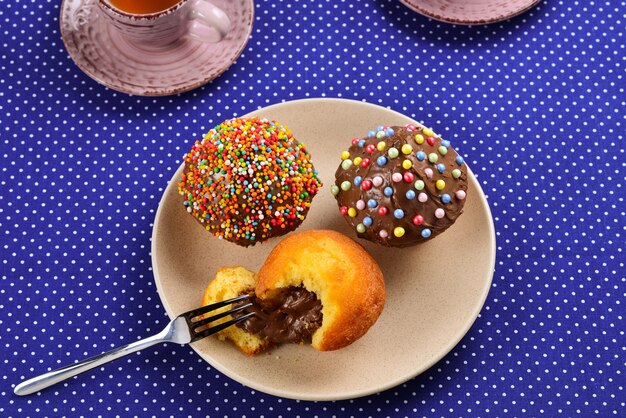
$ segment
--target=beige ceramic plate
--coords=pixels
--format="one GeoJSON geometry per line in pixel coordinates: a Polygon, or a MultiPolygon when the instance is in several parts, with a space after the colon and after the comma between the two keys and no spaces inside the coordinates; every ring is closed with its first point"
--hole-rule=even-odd
{"type": "Polygon", "coordinates": [[[530,9],[539,3],[542,0],[399,0],[406,6],[419,13],[435,19],[449,23],[462,24],[487,24],[497,22],[511,18],[520,14],[530,9]]]}
{"type": "MultiPolygon", "coordinates": [[[[464,213],[448,231],[430,242],[412,248],[396,249],[385,248],[358,240],[378,261],[385,276],[387,288],[387,303],[381,317],[365,336],[349,347],[333,352],[319,352],[308,346],[285,345],[268,353],[248,358],[231,345],[211,337],[193,344],[193,348],[215,368],[242,384],[273,395],[306,400],[338,400],[372,394],[400,384],[428,369],[453,348],[467,332],[479,313],[489,290],[495,264],[495,233],[488,205],[478,182],[470,171],[468,195],[464,213]]],[[[256,272],[279,238],[249,248],[242,248],[206,233],[184,209],[176,188],[182,166],[171,180],[160,203],[154,225],[152,247],[153,270],[158,291],[169,317],[199,306],[203,290],[221,266],[242,265],[256,272]]],[[[333,229],[356,238],[340,215],[329,189],[340,160],[340,152],[347,148],[352,138],[361,137],[378,124],[389,125],[416,123],[407,117],[393,111],[366,103],[336,99],[308,99],[278,104],[251,113],[287,124],[298,139],[305,143],[325,185],[313,202],[312,208],[301,229],[333,229]]]]}

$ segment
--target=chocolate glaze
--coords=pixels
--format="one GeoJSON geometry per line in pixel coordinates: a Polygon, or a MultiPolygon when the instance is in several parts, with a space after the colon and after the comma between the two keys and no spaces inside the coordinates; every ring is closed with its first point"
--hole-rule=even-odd
{"type": "Polygon", "coordinates": [[[312,334],[322,325],[322,305],[315,294],[301,287],[291,287],[276,290],[268,298],[260,299],[253,295],[251,299],[233,304],[234,308],[250,303],[254,305],[232,316],[239,317],[252,311],[255,315],[236,325],[252,334],[257,334],[275,344],[290,343],[311,342],[312,334]]]}
{"type": "MultiPolygon", "coordinates": [[[[406,247],[434,238],[453,224],[461,213],[465,202],[465,194],[468,188],[467,177],[467,167],[462,160],[457,160],[458,155],[446,140],[443,145],[447,145],[445,155],[438,151],[443,142],[440,137],[425,135],[423,127],[408,125],[404,127],[397,126],[391,127],[393,133],[378,138],[374,135],[355,140],[349,150],[349,159],[353,161],[357,157],[369,159],[369,165],[353,165],[346,170],[340,165],[336,172],[336,197],[339,207],[345,209],[353,208],[357,211],[354,217],[344,213],[345,220],[356,230],[359,237],[387,246],[396,247],[406,247]],[[356,176],[361,176],[362,181],[371,180],[379,175],[383,180],[383,184],[364,191],[363,184],[355,185],[356,176]],[[412,173],[414,179],[408,183],[404,178],[396,183],[392,178],[393,173],[412,173]],[[372,225],[359,232],[357,227],[367,217],[372,218],[372,225]],[[389,150],[392,147],[397,148],[399,156],[390,159],[389,150]],[[381,141],[385,143],[383,151],[371,147],[367,149],[368,144],[375,146],[381,141]],[[396,227],[404,228],[404,235],[400,237],[393,235],[396,227]],[[394,216],[395,209],[403,209],[404,215],[400,220],[394,216]],[[413,149],[407,156],[402,151],[402,147],[406,143],[413,149]],[[381,167],[376,161],[381,155],[387,159],[387,163],[381,167]],[[437,190],[436,183],[440,179],[445,181],[445,187],[441,190],[437,190]],[[350,181],[351,187],[346,191],[341,189],[342,182],[350,181]],[[392,196],[385,196],[384,191],[385,187],[390,187],[394,190],[392,196]],[[423,190],[417,190],[415,184],[417,180],[422,180],[424,184],[423,190]],[[419,145],[414,139],[418,133],[426,139],[419,145]],[[371,199],[377,201],[377,206],[371,209],[366,203],[371,199]],[[423,222],[418,225],[413,221],[416,215],[423,216],[423,222]],[[433,152],[438,156],[435,163],[430,162],[428,156],[433,152]],[[420,202],[418,196],[423,191],[427,196],[426,202],[420,202]],[[408,159],[413,166],[408,169],[403,168],[402,163],[408,159]],[[382,205],[389,210],[385,215],[381,215],[378,211],[382,205]],[[451,198],[449,203],[442,203],[442,197],[445,193],[451,198]],[[357,209],[358,200],[364,201],[366,205],[364,209],[357,209]],[[437,218],[435,212],[441,208],[444,212],[443,218],[437,218]],[[427,156],[421,161],[416,157],[420,150],[427,156]],[[454,178],[451,172],[456,169],[460,170],[460,177],[454,178]],[[421,232],[428,228],[432,234],[428,237],[424,237],[421,232]],[[410,189],[415,193],[415,197],[409,199],[406,194],[410,189]],[[444,170],[441,174],[437,168],[437,164],[443,164],[444,170]],[[427,168],[433,171],[430,179],[426,172],[427,168]]],[[[389,128],[382,128],[383,134],[389,128]]]]}

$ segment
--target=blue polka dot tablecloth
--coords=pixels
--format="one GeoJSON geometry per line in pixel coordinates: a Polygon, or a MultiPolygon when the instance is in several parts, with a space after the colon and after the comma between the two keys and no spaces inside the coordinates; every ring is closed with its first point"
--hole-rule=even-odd
{"type": "Polygon", "coordinates": [[[256,0],[253,34],[242,55],[226,73],[208,85],[182,95],[156,98],[130,96],[102,87],[80,71],[66,53],[59,32],[59,1],[1,0],[0,5],[0,350],[0,417],[72,416],[389,417],[626,417],[625,224],[626,2],[615,0],[544,0],[524,15],[493,25],[467,27],[440,23],[415,13],[395,0],[256,0]],[[497,230],[497,258],[492,287],[481,314],[466,336],[445,358],[418,377],[379,394],[347,401],[311,402],[282,399],[247,388],[216,371],[187,346],[155,346],[28,397],[15,397],[13,387],[24,379],[158,332],[168,320],[153,282],[150,253],[152,224],[161,194],[193,141],[219,122],[274,103],[308,97],[342,97],[382,105],[428,123],[463,152],[487,194],[497,230]]]}

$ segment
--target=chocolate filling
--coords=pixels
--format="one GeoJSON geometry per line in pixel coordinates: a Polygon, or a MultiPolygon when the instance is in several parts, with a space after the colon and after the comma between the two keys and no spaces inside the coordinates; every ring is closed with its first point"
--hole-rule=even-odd
{"type": "Polygon", "coordinates": [[[300,287],[290,287],[277,290],[266,298],[261,300],[253,294],[251,299],[233,304],[233,308],[242,306],[250,302],[254,305],[232,316],[239,317],[252,311],[255,315],[235,326],[237,326],[252,334],[257,334],[275,344],[290,343],[311,342],[312,335],[322,324],[322,304],[314,293],[300,287]]]}

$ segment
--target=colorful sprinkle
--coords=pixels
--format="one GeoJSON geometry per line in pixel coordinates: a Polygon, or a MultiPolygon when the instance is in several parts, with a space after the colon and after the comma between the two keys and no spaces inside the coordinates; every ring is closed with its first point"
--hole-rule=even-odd
{"type": "Polygon", "coordinates": [[[358,138],[354,138],[353,140],[352,138],[351,144],[353,145],[357,145],[359,143],[360,139],[358,138]]]}
{"type": "Polygon", "coordinates": [[[370,130],[369,132],[368,130],[367,137],[374,137],[376,134],[376,132],[372,130],[370,130]]]}
{"type": "Polygon", "coordinates": [[[340,188],[338,186],[334,185],[332,186],[331,187],[331,194],[333,194],[333,196],[337,196],[340,190],[340,188]]]}
{"type": "Polygon", "coordinates": [[[429,137],[433,137],[435,134],[433,130],[425,127],[422,131],[425,136],[429,137]]]}
{"type": "Polygon", "coordinates": [[[184,197],[183,204],[192,215],[201,222],[206,230],[221,238],[247,245],[262,241],[285,230],[295,229],[306,216],[312,198],[322,186],[305,146],[294,139],[288,128],[273,121],[259,118],[235,118],[223,122],[209,131],[202,140],[196,141],[189,153],[184,157],[185,169],[178,185],[178,192],[184,197]]]}
{"type": "Polygon", "coordinates": [[[347,159],[348,160],[344,160],[341,165],[344,170],[347,170],[351,168],[353,164],[351,160],[347,159]]]}
{"type": "Polygon", "coordinates": [[[365,140],[364,139],[360,139],[359,141],[358,139],[358,146],[362,148],[365,144],[365,140]]]}
{"type": "Polygon", "coordinates": [[[346,216],[348,213],[348,208],[347,206],[344,206],[340,207],[340,213],[344,216],[346,216]]]}
{"type": "MultiPolygon", "coordinates": [[[[448,189],[464,187],[453,179],[460,179],[463,175],[462,167],[449,166],[448,159],[453,158],[459,166],[465,161],[450,148],[450,142],[442,139],[436,135],[432,129],[419,127],[412,132],[406,127],[400,130],[401,138],[396,142],[384,138],[394,135],[393,129],[383,126],[377,126],[375,131],[368,132],[368,137],[376,137],[380,139],[357,140],[356,144],[364,148],[362,153],[350,154],[351,149],[342,153],[342,161],[348,161],[346,169],[357,166],[356,172],[348,172],[353,182],[351,187],[359,187],[363,190],[373,190],[368,193],[362,193],[363,198],[352,202],[353,207],[344,208],[345,214],[355,218],[352,222],[359,233],[377,233],[381,238],[394,237],[401,237],[414,230],[405,230],[410,222],[417,227],[411,227],[424,238],[428,238],[435,234],[428,222],[439,219],[444,222],[451,205],[445,206],[454,198],[461,200],[466,198],[466,190],[444,193],[448,189]],[[378,172],[386,174],[367,178],[362,174],[367,171],[360,171],[362,167],[367,169],[372,166],[377,167],[378,172]],[[396,225],[379,231],[384,216],[389,215],[393,216],[385,222],[395,222],[396,225]],[[398,172],[384,171],[393,164],[392,159],[400,157],[396,164],[401,166],[398,172]],[[390,199],[395,202],[388,206],[384,206],[385,199],[390,199]],[[433,208],[427,208],[430,199],[434,199],[433,208]],[[397,199],[405,206],[395,204],[397,199]]],[[[341,195],[341,188],[339,184],[331,188],[331,193],[341,195]]]]}
{"type": "Polygon", "coordinates": [[[348,181],[343,181],[340,186],[343,191],[347,191],[350,190],[351,187],[351,183],[348,181]]]}

